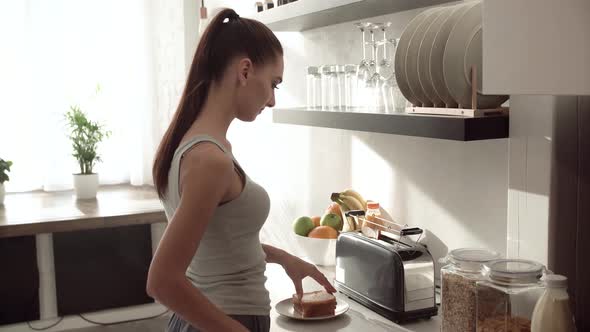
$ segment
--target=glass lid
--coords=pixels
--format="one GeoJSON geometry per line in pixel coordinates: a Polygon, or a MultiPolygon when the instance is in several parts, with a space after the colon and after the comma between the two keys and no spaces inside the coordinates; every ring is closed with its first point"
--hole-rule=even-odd
{"type": "Polygon", "coordinates": [[[477,248],[462,248],[460,249],[456,249],[451,251],[448,256],[450,262],[457,266],[459,269],[469,271],[480,271],[483,264],[498,259],[502,256],[499,253],[485,249],[477,248]]]}
{"type": "Polygon", "coordinates": [[[519,284],[536,283],[543,275],[545,268],[542,264],[530,260],[514,259],[502,259],[494,261],[485,264],[486,271],[492,280],[504,283],[513,284],[519,284]]]}

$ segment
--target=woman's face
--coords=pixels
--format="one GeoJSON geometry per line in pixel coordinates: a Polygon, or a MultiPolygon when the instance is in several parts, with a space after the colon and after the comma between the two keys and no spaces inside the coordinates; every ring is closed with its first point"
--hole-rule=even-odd
{"type": "Polygon", "coordinates": [[[237,118],[243,121],[254,121],[259,114],[267,107],[273,107],[275,104],[275,90],[282,81],[284,65],[282,56],[277,56],[274,61],[258,65],[253,65],[248,58],[240,61],[240,75],[237,93],[237,118]]]}

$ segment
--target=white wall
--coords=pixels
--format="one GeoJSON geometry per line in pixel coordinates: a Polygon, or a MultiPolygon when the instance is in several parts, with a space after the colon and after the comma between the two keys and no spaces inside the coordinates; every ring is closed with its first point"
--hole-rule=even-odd
{"type": "MultiPolygon", "coordinates": [[[[236,156],[253,179],[259,182],[269,191],[272,201],[271,215],[262,233],[263,240],[296,253],[298,252],[291,229],[292,220],[301,215],[321,214],[330,201],[330,193],[353,187],[369,198],[377,200],[398,220],[427,229],[443,242],[434,241],[436,257],[444,254],[446,247],[450,249],[468,246],[486,247],[506,254],[508,159],[508,139],[473,142],[461,142],[276,124],[272,124],[271,110],[267,110],[253,123],[234,123],[229,134],[236,156]]],[[[351,22],[303,32],[287,32],[277,33],[283,44],[285,64],[284,82],[277,92],[277,108],[304,104],[305,95],[304,78],[305,65],[357,63],[360,58],[360,33],[351,22]]],[[[392,21],[391,34],[399,37],[403,28],[420,10],[415,10],[371,19],[370,21],[392,21]]],[[[242,4],[237,13],[245,15],[250,8],[242,4]]],[[[227,6],[226,2],[208,2],[210,9],[220,4],[227,6]]]]}
{"type": "Polygon", "coordinates": [[[549,200],[551,181],[551,163],[553,150],[552,139],[554,127],[554,115],[556,111],[557,97],[551,96],[511,96],[509,174],[508,215],[508,244],[507,252],[510,257],[536,260],[547,265],[548,255],[549,200]]]}

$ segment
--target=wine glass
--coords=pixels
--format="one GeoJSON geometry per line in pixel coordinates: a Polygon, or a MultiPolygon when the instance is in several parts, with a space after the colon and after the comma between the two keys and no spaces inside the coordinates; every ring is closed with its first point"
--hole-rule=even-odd
{"type": "Polygon", "coordinates": [[[380,78],[378,71],[377,64],[377,44],[375,40],[375,30],[379,28],[382,23],[375,23],[377,24],[371,24],[366,28],[370,31],[371,41],[367,44],[371,46],[372,55],[368,67],[369,65],[370,76],[367,82],[368,86],[374,87],[378,86],[380,78]]]}
{"type": "Polygon", "coordinates": [[[366,83],[368,91],[367,94],[369,98],[369,108],[371,112],[380,112],[384,109],[384,105],[382,96],[381,91],[381,76],[379,72],[379,68],[377,64],[377,54],[378,44],[375,39],[375,31],[381,28],[382,23],[378,23],[372,24],[367,28],[370,31],[371,41],[366,43],[371,46],[372,53],[371,58],[369,62],[369,67],[371,74],[369,78],[366,83]]]}
{"type": "Polygon", "coordinates": [[[362,59],[357,68],[357,79],[362,82],[366,82],[370,76],[369,62],[367,60],[366,55],[366,51],[365,47],[366,43],[365,31],[367,27],[368,27],[372,24],[368,22],[359,22],[354,24],[357,26],[361,32],[362,38],[362,59]]]}
{"type": "Polygon", "coordinates": [[[388,22],[377,25],[381,30],[383,34],[383,39],[377,44],[382,47],[382,55],[381,59],[378,64],[378,71],[380,75],[382,80],[388,80],[394,73],[391,55],[387,56],[389,55],[387,51],[389,44],[393,42],[387,38],[387,34],[386,30],[391,26],[391,22],[388,22]]]}

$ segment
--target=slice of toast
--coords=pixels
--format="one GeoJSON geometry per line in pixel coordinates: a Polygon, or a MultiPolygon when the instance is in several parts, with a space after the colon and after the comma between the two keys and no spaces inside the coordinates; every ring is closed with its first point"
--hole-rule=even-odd
{"type": "Polygon", "coordinates": [[[295,293],[293,296],[293,302],[294,310],[304,317],[308,317],[331,316],[335,314],[336,304],[336,300],[335,296],[323,290],[305,293],[300,300],[295,293]]]}

